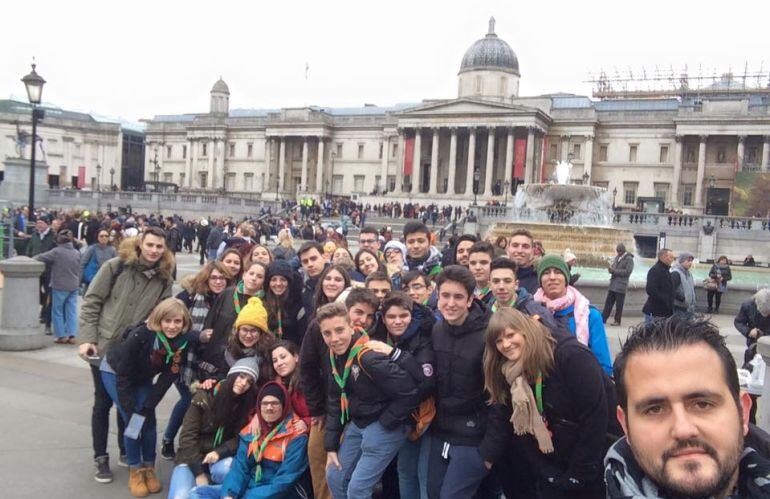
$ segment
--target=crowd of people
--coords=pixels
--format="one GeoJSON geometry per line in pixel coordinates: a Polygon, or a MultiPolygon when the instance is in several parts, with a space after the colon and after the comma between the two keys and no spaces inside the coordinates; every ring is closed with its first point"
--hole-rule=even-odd
{"type": "MultiPolygon", "coordinates": [[[[401,234],[362,226],[354,255],[343,230],[269,216],[243,222],[131,216],[51,213],[36,217],[34,233],[25,239],[25,253],[47,263],[51,300],[42,300],[51,315],[56,343],[78,343],[78,354],[89,363],[93,381],[92,440],[96,482],[109,483],[114,477],[107,449],[111,406],[117,407],[119,462],[129,468],[128,489],[137,498],[167,490],[168,497],[429,498],[770,497],[770,437],[752,424],[752,400],[739,389],[735,363],[715,325],[696,313],[690,253],[662,249],[648,274],[644,321],[634,327],[613,363],[604,325],[615,309],[614,324],[619,326],[634,258],[622,244],[608,266],[609,288],[602,312],[577,288],[573,254],[548,254],[525,228],[490,242],[469,234],[454,236],[439,250],[436,233],[419,218],[405,224],[401,234]],[[174,295],[176,251],[198,252],[203,266],[180,280],[181,291],[174,295]],[[173,386],[179,395],[160,438],[155,408],[173,386]],[[175,461],[170,483],[164,485],[156,472],[157,448],[161,458],[175,461]],[[81,310],[76,309],[78,292],[84,294],[81,310]]],[[[770,334],[770,290],[764,289],[743,305],[735,321],[750,350],[760,336],[770,334]]],[[[726,258],[717,259],[709,273],[709,306],[717,314],[731,274],[726,258]]]]}

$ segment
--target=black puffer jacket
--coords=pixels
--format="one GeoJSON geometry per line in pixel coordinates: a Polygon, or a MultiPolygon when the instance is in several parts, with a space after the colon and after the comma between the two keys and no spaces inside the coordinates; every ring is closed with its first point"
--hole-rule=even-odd
{"type": "MultiPolygon", "coordinates": [[[[270,280],[276,276],[284,277],[288,282],[286,301],[281,310],[281,319],[282,339],[289,340],[300,346],[307,327],[302,299],[302,283],[299,274],[293,272],[287,262],[277,261],[269,265],[264,279],[266,290],[269,286],[270,280]]],[[[268,309],[268,327],[273,333],[278,333],[278,314],[268,309]]],[[[268,300],[264,298],[264,301],[267,307],[268,300]]]]}
{"type": "Polygon", "coordinates": [[[207,344],[201,343],[198,348],[198,356],[199,378],[204,379],[221,379],[226,375],[228,367],[224,359],[224,354],[238,314],[235,308],[234,296],[237,292],[238,304],[242,309],[251,297],[238,292],[235,286],[226,289],[219,294],[209,312],[204,323],[204,329],[212,328],[213,332],[207,344]]]}
{"type": "Polygon", "coordinates": [[[432,395],[435,389],[435,379],[434,370],[435,358],[433,350],[431,337],[433,324],[435,322],[432,311],[425,306],[415,303],[412,309],[412,320],[404,335],[398,338],[389,336],[395,348],[402,351],[402,353],[394,352],[391,355],[401,367],[407,371],[417,385],[418,395],[420,402],[432,395]]]}
{"type": "Polygon", "coordinates": [[[490,315],[479,302],[474,300],[465,322],[459,326],[453,326],[444,321],[435,324],[432,333],[432,340],[435,357],[435,373],[437,389],[437,413],[432,425],[434,436],[453,445],[475,446],[479,444],[485,433],[488,408],[486,402],[482,361],[485,344],[484,335],[490,315]]]}
{"type": "MultiPolygon", "coordinates": [[[[416,385],[409,374],[388,356],[371,351],[367,351],[354,360],[345,389],[349,404],[350,420],[362,429],[377,420],[387,430],[394,430],[401,424],[406,423],[412,412],[419,404],[416,385]]],[[[324,446],[327,451],[337,451],[344,428],[341,422],[340,387],[330,374],[328,381],[327,413],[324,437],[324,446]]],[[[337,371],[342,376],[350,347],[345,354],[333,356],[337,371]]],[[[352,336],[351,347],[360,338],[361,334],[357,332],[352,336]]]]}
{"type": "Polygon", "coordinates": [[[318,323],[313,319],[309,324],[300,349],[299,363],[301,388],[306,400],[311,417],[323,416],[326,412],[327,380],[330,376],[328,357],[328,348],[323,340],[318,323]]]}
{"type": "Polygon", "coordinates": [[[519,267],[517,271],[517,278],[519,282],[519,287],[527,290],[529,294],[534,294],[540,286],[536,270],[534,266],[527,267],[519,267]]]}
{"type": "Polygon", "coordinates": [[[670,268],[659,260],[648,270],[646,285],[646,290],[648,298],[643,307],[642,311],[646,314],[650,314],[655,317],[669,317],[673,314],[674,288],[671,278],[670,268]]]}

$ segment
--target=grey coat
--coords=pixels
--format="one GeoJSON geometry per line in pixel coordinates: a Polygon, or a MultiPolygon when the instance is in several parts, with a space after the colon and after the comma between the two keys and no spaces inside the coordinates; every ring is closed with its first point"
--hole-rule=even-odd
{"type": "Polygon", "coordinates": [[[34,258],[49,265],[51,269],[51,288],[55,290],[66,291],[74,291],[79,288],[80,278],[80,253],[70,241],[59,245],[49,251],[36,255],[34,258]]]}
{"type": "Polygon", "coordinates": [[[633,271],[634,266],[633,255],[627,252],[622,255],[614,257],[610,267],[611,276],[609,286],[609,290],[618,293],[625,294],[629,283],[630,276],[633,271]]]}
{"type": "Polygon", "coordinates": [[[677,263],[672,268],[671,277],[674,289],[674,300],[673,307],[675,311],[680,311],[695,312],[695,293],[694,280],[690,271],[677,263]]]}
{"type": "Polygon", "coordinates": [[[93,244],[87,248],[85,252],[82,255],[80,268],[82,273],[89,261],[92,255],[95,254],[97,262],[99,268],[109,260],[117,256],[117,251],[113,245],[107,245],[102,247],[98,244],[93,244]]]}

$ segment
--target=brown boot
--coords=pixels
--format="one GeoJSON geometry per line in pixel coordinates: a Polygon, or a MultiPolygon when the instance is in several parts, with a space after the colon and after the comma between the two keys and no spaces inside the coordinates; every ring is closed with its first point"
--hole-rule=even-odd
{"type": "Polygon", "coordinates": [[[148,491],[152,494],[159,493],[162,489],[162,485],[158,479],[155,473],[154,467],[149,466],[140,469],[144,477],[144,482],[146,485],[148,491]]]}
{"type": "Polygon", "coordinates": [[[149,494],[148,486],[146,485],[143,471],[139,468],[135,467],[131,467],[129,471],[129,479],[128,484],[130,492],[134,497],[147,497],[149,494]]]}

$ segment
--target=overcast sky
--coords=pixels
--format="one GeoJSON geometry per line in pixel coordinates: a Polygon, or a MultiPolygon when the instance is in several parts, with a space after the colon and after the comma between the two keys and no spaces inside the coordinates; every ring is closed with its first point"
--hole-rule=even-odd
{"type": "Polygon", "coordinates": [[[26,97],[20,78],[29,72],[32,55],[37,59],[38,71],[45,79],[44,100],[64,108],[135,120],[162,114],[208,111],[208,91],[221,74],[231,88],[231,108],[273,108],[309,105],[335,106],[386,105],[457,96],[457,73],[463,54],[472,43],[485,35],[489,16],[495,16],[497,34],[511,45],[519,60],[521,73],[520,96],[562,91],[590,95],[589,72],[648,69],[688,66],[691,74],[727,71],[742,72],[747,61],[751,71],[770,72],[767,31],[770,2],[733,1],[725,2],[671,0],[548,2],[502,0],[428,1],[232,1],[133,0],[124,2],[40,0],[33,2],[6,2],[3,7],[4,26],[0,32],[0,97],[26,97]]]}

